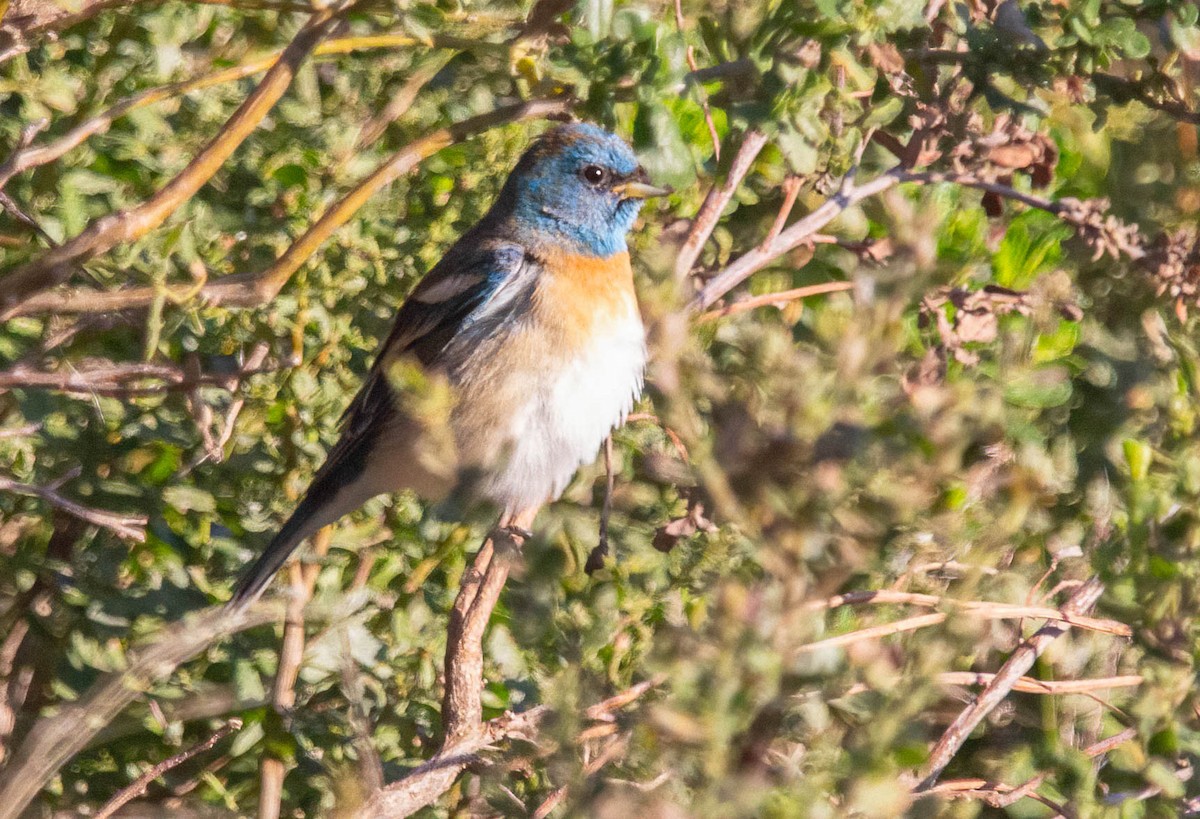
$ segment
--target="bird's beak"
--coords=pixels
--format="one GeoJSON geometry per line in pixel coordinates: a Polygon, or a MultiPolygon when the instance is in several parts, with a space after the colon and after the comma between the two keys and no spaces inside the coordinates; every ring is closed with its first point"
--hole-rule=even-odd
{"type": "Polygon", "coordinates": [[[640,167],[627,179],[613,186],[612,190],[624,199],[644,199],[667,195],[673,192],[669,187],[661,187],[651,184],[648,175],[644,169],[640,167]]]}
{"type": "Polygon", "coordinates": [[[673,192],[670,188],[655,186],[649,183],[634,181],[628,181],[614,186],[613,190],[624,199],[643,199],[667,195],[673,192]]]}

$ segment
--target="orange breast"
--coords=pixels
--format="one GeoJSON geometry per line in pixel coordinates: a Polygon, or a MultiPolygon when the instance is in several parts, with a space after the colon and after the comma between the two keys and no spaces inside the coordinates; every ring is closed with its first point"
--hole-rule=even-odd
{"type": "Polygon", "coordinates": [[[564,353],[569,354],[579,349],[614,323],[638,314],[629,255],[624,252],[605,258],[578,255],[560,251],[543,256],[545,270],[539,281],[533,301],[537,324],[556,337],[564,353]]]}

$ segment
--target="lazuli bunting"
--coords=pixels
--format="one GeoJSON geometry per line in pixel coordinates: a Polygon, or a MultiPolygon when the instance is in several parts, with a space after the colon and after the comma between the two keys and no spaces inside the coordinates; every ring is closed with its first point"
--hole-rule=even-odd
{"type": "Polygon", "coordinates": [[[594,457],[608,433],[622,421],[641,392],[646,355],[645,334],[636,299],[626,239],[645,198],[669,192],[652,186],[629,146],[612,134],[588,123],[558,126],[539,137],[521,158],[489,212],[452,246],[406,300],[362,387],[345,414],[343,432],[290,518],[239,582],[230,605],[239,606],[255,600],[299,543],[377,495],[410,489],[433,501],[464,490],[499,507],[501,527],[528,528],[539,508],[562,493],[578,468],[594,457]],[[446,422],[452,442],[435,453],[396,373],[407,366],[449,385],[446,422]]]}

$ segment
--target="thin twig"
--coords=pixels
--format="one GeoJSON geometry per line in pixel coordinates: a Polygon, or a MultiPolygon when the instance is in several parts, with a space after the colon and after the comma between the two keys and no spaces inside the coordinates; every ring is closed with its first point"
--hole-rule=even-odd
{"type": "MultiPolygon", "coordinates": [[[[931,750],[929,758],[921,770],[915,790],[919,791],[934,785],[938,776],[946,767],[970,734],[1000,703],[1054,640],[1069,630],[1070,624],[1062,622],[1049,622],[1020,645],[980,695],[960,713],[931,750]]],[[[1063,612],[1071,617],[1081,616],[1093,607],[1103,591],[1103,585],[1095,577],[1078,588],[1063,608],[1063,612]]]]}
{"type": "MultiPolygon", "coordinates": [[[[1138,686],[1144,682],[1142,675],[1125,675],[1123,676],[1075,680],[1065,680],[1047,681],[1029,677],[1020,677],[1013,686],[1012,690],[1024,693],[1055,695],[1070,694],[1085,694],[1093,691],[1138,686]]],[[[937,682],[945,685],[986,686],[995,679],[996,674],[973,672],[943,672],[937,675],[937,682]]]]}
{"type": "Polygon", "coordinates": [[[126,211],[120,211],[94,220],[78,235],[0,279],[0,307],[6,319],[12,316],[12,308],[38,291],[47,289],[62,281],[80,264],[120,244],[136,240],[159,226],[181,205],[200,189],[255,129],[289,87],[299,67],[316,45],[332,31],[342,6],[315,12],[252,92],[216,135],[189,163],[187,167],[148,200],[126,211]]]}
{"type": "Polygon", "coordinates": [[[233,718],[206,740],[167,759],[153,766],[132,783],[124,788],[102,806],[100,810],[94,815],[95,819],[107,819],[112,816],[122,807],[145,793],[151,783],[164,773],[213,748],[222,740],[242,727],[242,719],[233,718]]]}
{"type": "Polygon", "coordinates": [[[771,242],[749,250],[708,280],[700,292],[695,295],[687,308],[693,312],[703,312],[751,275],[769,264],[777,258],[810,239],[849,207],[899,184],[904,174],[901,169],[894,168],[861,185],[846,185],[849,175],[843,181],[842,189],[809,214],[784,230],[771,242]]]}
{"type": "Polygon", "coordinates": [[[797,199],[802,186],[802,179],[798,176],[790,174],[783,181],[784,199],[777,213],[774,221],[766,237],[762,243],[763,246],[769,246],[778,236],[784,228],[797,199]]]}
{"type": "Polygon", "coordinates": [[[1113,620],[1079,615],[1067,608],[1060,609],[1049,607],[982,601],[964,601],[924,594],[886,590],[849,592],[829,598],[806,602],[803,607],[808,610],[831,609],[846,605],[883,604],[915,605],[925,607],[948,607],[988,619],[1005,619],[1034,618],[1065,622],[1088,630],[1128,637],[1133,634],[1129,625],[1113,620]]]}
{"type": "Polygon", "coordinates": [[[766,134],[753,129],[746,134],[722,184],[714,184],[706,196],[679,251],[675,264],[674,273],[677,281],[682,281],[689,276],[704,246],[729,202],[757,156],[767,142],[766,134]]]}
{"type": "Polygon", "coordinates": [[[724,307],[701,314],[697,319],[698,322],[707,322],[766,306],[773,306],[818,295],[853,290],[855,286],[854,282],[834,281],[750,297],[729,304],[724,307]]]}
{"type": "Polygon", "coordinates": [[[810,653],[830,648],[841,647],[865,640],[873,639],[936,625],[945,621],[947,615],[942,612],[930,614],[920,615],[843,634],[799,646],[794,650],[798,653],[810,653]]]}
{"type": "Polygon", "coordinates": [[[188,391],[204,386],[216,386],[232,391],[246,377],[280,369],[284,362],[264,363],[265,349],[260,357],[257,346],[243,366],[231,373],[207,372],[191,372],[177,365],[145,362],[117,363],[102,361],[81,363],[72,367],[70,371],[45,371],[19,367],[0,373],[0,392],[15,389],[44,389],[89,396],[98,395],[120,397],[145,396],[177,391],[188,391]]]}
{"type": "Polygon", "coordinates": [[[0,476],[0,492],[8,492],[35,497],[66,513],[86,522],[109,530],[121,537],[141,543],[146,540],[145,527],[148,522],[148,517],[144,515],[122,515],[85,506],[62,495],[57,491],[57,485],[49,486],[39,486],[17,482],[9,477],[0,476]]]}

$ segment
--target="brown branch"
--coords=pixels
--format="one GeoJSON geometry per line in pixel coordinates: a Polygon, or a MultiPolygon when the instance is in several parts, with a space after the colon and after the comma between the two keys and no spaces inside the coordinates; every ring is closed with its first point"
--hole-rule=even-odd
{"type": "Polygon", "coordinates": [[[735,287],[782,255],[810,239],[845,210],[863,200],[876,195],[904,181],[905,172],[899,168],[894,168],[861,185],[855,185],[853,171],[845,176],[838,192],[809,214],[781,232],[774,240],[749,250],[710,279],[688,305],[690,312],[704,312],[735,287]]]}
{"type": "Polygon", "coordinates": [[[173,756],[153,766],[132,783],[120,791],[100,808],[94,819],[108,819],[126,804],[144,794],[152,782],[166,772],[211,749],[228,736],[241,728],[243,723],[241,719],[235,717],[204,741],[173,756]]]}
{"type": "Polygon", "coordinates": [[[145,396],[177,391],[188,391],[205,386],[218,386],[230,391],[235,390],[240,381],[249,376],[279,370],[285,362],[264,363],[265,348],[256,347],[244,365],[234,373],[190,372],[178,365],[158,364],[145,362],[113,363],[106,361],[83,363],[65,372],[34,370],[19,366],[11,370],[0,372],[0,392],[15,389],[47,389],[71,394],[122,397],[145,396]],[[263,356],[258,355],[259,349],[263,349],[263,356]]]}
{"type": "Polygon", "coordinates": [[[795,647],[796,653],[810,653],[830,648],[840,647],[862,641],[932,626],[944,622],[947,616],[944,612],[920,615],[858,630],[795,647]]]}
{"type": "Polygon", "coordinates": [[[775,219],[762,245],[769,246],[778,236],[782,231],[799,195],[802,185],[801,177],[794,175],[788,175],[783,182],[784,197],[775,219]]]}
{"type": "MultiPolygon", "coordinates": [[[[148,89],[120,100],[102,112],[86,120],[46,145],[32,146],[31,142],[37,128],[44,128],[44,120],[28,126],[14,150],[0,167],[0,191],[16,175],[57,160],[93,136],[105,133],[114,121],[138,109],[196,91],[239,80],[266,71],[276,64],[283,54],[282,50],[195,78],[148,89]]],[[[471,42],[462,38],[433,35],[430,39],[421,39],[405,33],[395,32],[376,35],[334,38],[319,44],[312,51],[313,58],[351,53],[357,51],[431,45],[435,48],[452,48],[471,42]]],[[[476,46],[488,44],[476,40],[476,46]]]]}
{"type": "Polygon", "coordinates": [[[689,276],[704,246],[729,202],[757,156],[767,142],[766,134],[753,130],[746,134],[723,182],[712,186],[705,198],[678,253],[674,270],[676,280],[681,282],[689,276]]]}
{"type": "MultiPolygon", "coordinates": [[[[62,703],[54,714],[40,719],[21,743],[8,767],[0,771],[0,819],[16,819],[62,766],[88,745],[94,736],[136,698],[172,674],[175,668],[191,659],[213,643],[235,633],[278,620],[284,613],[283,601],[260,601],[242,610],[232,612],[223,606],[216,606],[188,615],[164,629],[149,643],[130,652],[125,670],[104,674],[75,701],[62,703]]],[[[339,620],[361,605],[366,598],[352,596],[336,608],[307,612],[308,616],[324,615],[324,619],[339,620]]]]}
{"type": "Polygon", "coordinates": [[[342,6],[315,12],[252,92],[216,135],[192,160],[187,167],[148,200],[128,210],[110,214],[93,221],[77,236],[8,274],[0,283],[0,310],[5,318],[11,317],[13,308],[32,295],[65,280],[78,265],[122,243],[133,241],[159,226],[212,176],[255,129],[289,87],[300,65],[320,41],[332,31],[342,6]]]}
{"type": "Polygon", "coordinates": [[[853,290],[855,286],[853,282],[833,281],[746,298],[729,304],[724,307],[701,314],[697,319],[698,322],[706,322],[765,306],[776,306],[788,302],[823,294],[853,290]]]}
{"type": "MultiPolygon", "coordinates": [[[[231,307],[253,307],[269,302],[302,264],[376,192],[411,170],[427,157],[480,131],[515,121],[556,116],[569,112],[573,104],[569,98],[552,98],[519,103],[476,116],[430,133],[399,150],[328,210],[268,269],[258,274],[228,276],[205,284],[197,295],[209,304],[231,307]]],[[[69,313],[108,312],[149,306],[159,295],[153,286],[106,291],[81,290],[71,293],[42,293],[11,308],[6,315],[25,315],[42,312],[69,313]]]]}
{"type": "MultiPolygon", "coordinates": [[[[1054,640],[1068,631],[1071,625],[1061,622],[1049,622],[1036,633],[1021,644],[978,697],[959,714],[932,749],[929,758],[921,770],[915,790],[921,791],[934,785],[938,776],[946,767],[974,729],[996,708],[1054,640]]],[[[1079,587],[1065,605],[1063,611],[1071,617],[1081,616],[1095,605],[1103,590],[1103,585],[1095,577],[1079,587]]]]}
{"type": "MultiPolygon", "coordinates": [[[[1076,680],[1065,680],[1047,681],[1023,676],[1018,678],[1011,690],[1025,693],[1054,695],[1075,694],[1084,694],[1099,690],[1139,686],[1145,681],[1141,675],[1125,675],[1113,677],[1076,680]]],[[[944,685],[985,686],[994,681],[996,674],[972,672],[944,672],[937,675],[937,681],[944,685]]]]}
{"type": "Polygon", "coordinates": [[[814,611],[848,605],[881,604],[915,605],[932,608],[944,606],[988,619],[1005,619],[1036,618],[1064,622],[1084,629],[1126,637],[1132,636],[1132,631],[1128,625],[1112,620],[1079,615],[1068,609],[982,601],[963,601],[931,595],[887,590],[851,592],[829,598],[806,602],[803,608],[814,611]]]}
{"type": "Polygon", "coordinates": [[[38,486],[19,482],[4,476],[0,476],[0,491],[35,497],[72,516],[88,523],[110,530],[120,537],[141,543],[145,541],[145,528],[149,517],[142,515],[122,515],[85,506],[62,495],[56,489],[64,481],[60,479],[54,486],[38,486]]]}

